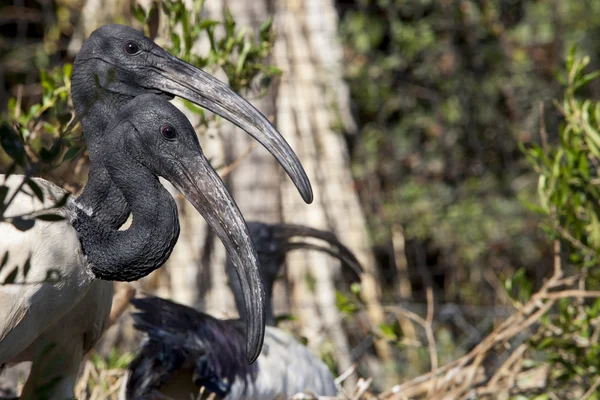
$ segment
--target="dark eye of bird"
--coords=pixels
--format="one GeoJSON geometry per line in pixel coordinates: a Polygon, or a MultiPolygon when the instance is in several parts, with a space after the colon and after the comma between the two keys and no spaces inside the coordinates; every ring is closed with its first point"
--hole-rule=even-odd
{"type": "Polygon", "coordinates": [[[171,140],[175,139],[176,135],[176,132],[174,128],[168,125],[164,125],[161,129],[161,133],[163,137],[169,140],[171,140]]]}
{"type": "Polygon", "coordinates": [[[125,52],[130,55],[133,55],[139,52],[139,47],[136,43],[132,42],[129,42],[125,44],[124,49],[125,52]]]}

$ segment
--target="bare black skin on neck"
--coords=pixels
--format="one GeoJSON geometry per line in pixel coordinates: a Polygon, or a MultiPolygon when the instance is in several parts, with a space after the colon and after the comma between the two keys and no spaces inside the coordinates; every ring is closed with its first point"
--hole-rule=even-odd
{"type": "MultiPolygon", "coordinates": [[[[74,63],[71,92],[75,110],[82,123],[83,133],[87,144],[91,167],[88,179],[88,183],[77,201],[87,208],[93,210],[92,218],[104,224],[117,228],[124,224],[131,211],[129,204],[118,187],[114,184],[104,164],[103,143],[105,130],[110,122],[121,109],[137,95],[153,92],[136,83],[137,79],[127,79],[127,72],[114,67],[110,61],[110,55],[116,53],[110,49],[109,42],[101,41],[97,35],[85,42],[74,63]],[[102,54],[106,54],[107,62],[103,60],[102,54]]],[[[143,38],[143,34],[131,29],[133,37],[143,38]]],[[[157,95],[169,99],[173,97],[156,90],[157,95]]],[[[124,64],[125,68],[132,66],[124,64]]]]}
{"type": "MultiPolygon", "coordinates": [[[[162,185],[154,174],[139,161],[127,149],[136,146],[135,136],[122,130],[135,131],[135,127],[129,122],[122,122],[106,139],[106,145],[114,148],[114,152],[106,153],[105,170],[115,185],[121,192],[127,208],[131,210],[133,218],[132,225],[126,230],[120,231],[89,216],[81,209],[77,209],[77,218],[73,223],[79,234],[83,249],[90,263],[92,272],[98,277],[105,280],[128,281],[137,280],[147,275],[165,263],[172,251],[179,235],[179,223],[176,203],[171,195],[162,185]]],[[[94,193],[101,192],[95,188],[94,193]]],[[[91,181],[88,185],[95,183],[91,181]]]]}

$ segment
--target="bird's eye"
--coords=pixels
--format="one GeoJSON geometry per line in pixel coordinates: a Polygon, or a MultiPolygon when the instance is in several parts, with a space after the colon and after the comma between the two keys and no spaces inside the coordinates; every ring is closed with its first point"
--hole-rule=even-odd
{"type": "Polygon", "coordinates": [[[134,42],[129,42],[125,44],[124,49],[125,53],[131,55],[137,54],[140,50],[138,45],[134,42]]]}
{"type": "Polygon", "coordinates": [[[162,125],[161,132],[162,136],[166,139],[171,140],[175,139],[176,135],[176,132],[174,128],[168,125],[164,125],[163,127],[162,125]]]}

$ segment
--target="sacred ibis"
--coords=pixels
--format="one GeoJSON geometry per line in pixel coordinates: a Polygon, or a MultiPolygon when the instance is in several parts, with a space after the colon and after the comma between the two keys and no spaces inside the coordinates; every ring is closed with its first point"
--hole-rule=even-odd
{"type": "MultiPolygon", "coordinates": [[[[239,319],[227,320],[217,319],[188,307],[155,297],[137,298],[130,302],[141,311],[133,314],[135,328],[145,333],[145,338],[138,353],[128,368],[127,376],[121,388],[120,400],[157,399],[188,399],[203,387],[209,392],[229,400],[253,399],[258,400],[271,400],[291,397],[296,394],[307,391],[323,396],[335,396],[336,390],[333,376],[325,364],[287,332],[274,326],[275,322],[270,301],[275,280],[288,251],[305,248],[327,252],[353,268],[359,275],[363,270],[353,253],[342,245],[333,233],[298,225],[282,224],[271,225],[258,222],[249,222],[248,227],[259,258],[260,271],[268,301],[265,306],[267,321],[263,351],[255,364],[249,366],[242,358],[243,331],[239,319]],[[324,246],[309,242],[291,240],[305,237],[313,237],[327,242],[330,246],[324,246]]],[[[242,290],[232,277],[232,260],[228,260],[228,272],[240,314],[244,315],[242,290]]]]}
{"type": "MultiPolygon", "coordinates": [[[[245,221],[222,181],[204,156],[193,127],[180,111],[162,97],[145,93],[126,103],[105,130],[102,141],[98,143],[97,154],[103,154],[102,166],[107,179],[118,189],[133,217],[132,225],[126,230],[119,230],[110,224],[94,218],[95,207],[77,199],[69,199],[62,207],[51,209],[67,192],[44,179],[33,178],[44,194],[44,201],[18,190],[23,180],[22,175],[0,176],[0,182],[9,188],[9,196],[18,193],[4,214],[4,218],[51,212],[65,218],[61,221],[37,221],[30,230],[20,231],[8,222],[0,223],[0,254],[8,253],[8,261],[0,273],[0,281],[4,282],[9,274],[18,269],[16,283],[0,285],[0,364],[33,361],[32,369],[23,391],[24,398],[64,399],[73,397],[73,389],[81,360],[99,338],[107,323],[111,307],[113,280],[128,281],[140,279],[162,265],[168,258],[178,238],[179,228],[176,202],[158,180],[159,176],[168,180],[183,193],[217,233],[237,267],[245,290],[248,309],[246,359],[253,362],[260,352],[264,333],[264,292],[260,280],[257,257],[245,221]],[[46,279],[52,269],[58,277],[54,282],[46,279]],[[49,391],[40,398],[40,389],[49,391]]],[[[107,187],[90,180],[85,190],[98,198],[106,196],[107,187]]]]}
{"type": "Polygon", "coordinates": [[[101,191],[86,188],[79,199],[95,211],[92,217],[118,227],[125,222],[129,214],[127,203],[118,189],[112,182],[103,165],[104,155],[102,151],[103,133],[108,123],[126,103],[134,97],[144,93],[153,93],[168,99],[179,96],[205,108],[237,125],[261,143],[280,163],[291,178],[305,201],[310,204],[313,199],[312,189],[307,176],[295,153],[264,115],[226,85],[209,74],[175,57],[133,28],[121,25],[107,25],[96,29],[84,43],[74,62],[71,89],[74,107],[82,123],[90,160],[92,164],[89,179],[95,184],[91,187],[102,187],[106,189],[101,191]]]}

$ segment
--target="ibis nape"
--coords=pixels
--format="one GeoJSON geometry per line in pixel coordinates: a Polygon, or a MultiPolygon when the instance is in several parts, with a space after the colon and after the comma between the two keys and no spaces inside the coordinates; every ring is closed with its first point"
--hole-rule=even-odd
{"type": "MultiPolygon", "coordinates": [[[[131,226],[124,231],[94,218],[94,206],[70,197],[63,206],[55,207],[67,195],[63,189],[43,179],[32,178],[43,194],[42,200],[20,189],[24,178],[20,175],[0,176],[0,183],[10,188],[8,196],[16,195],[4,214],[4,219],[33,217],[50,213],[65,219],[58,221],[37,220],[29,230],[20,230],[8,222],[0,223],[0,254],[9,254],[0,278],[4,283],[9,275],[17,271],[10,284],[0,285],[0,364],[33,361],[32,368],[22,394],[23,398],[65,399],[73,397],[73,389],[81,360],[99,338],[106,326],[111,308],[113,281],[129,281],[141,278],[158,268],[168,259],[179,235],[179,226],[176,202],[158,180],[162,177],[177,187],[202,215],[219,236],[237,267],[246,292],[250,325],[244,362],[256,360],[262,345],[264,318],[264,293],[259,274],[257,257],[244,219],[225,186],[204,155],[193,127],[184,115],[163,97],[152,94],[142,94],[127,102],[107,127],[97,151],[102,154],[104,172],[123,197],[133,217],[131,226]]],[[[87,192],[99,197],[106,196],[107,187],[90,180],[85,187],[87,192]]]]}
{"type": "MultiPolygon", "coordinates": [[[[255,400],[271,400],[291,397],[298,393],[307,392],[323,396],[333,396],[337,393],[334,378],[326,365],[290,334],[276,326],[270,301],[274,284],[287,252],[301,248],[323,251],[337,258],[360,275],[363,269],[351,251],[341,244],[333,233],[299,225],[283,224],[272,225],[259,222],[248,222],[248,227],[259,258],[259,265],[267,299],[265,310],[267,321],[263,351],[255,364],[249,365],[243,361],[243,327],[238,319],[218,319],[189,307],[156,297],[143,297],[130,301],[140,311],[133,314],[135,328],[145,333],[141,347],[129,367],[126,379],[121,388],[120,400],[157,399],[169,398],[178,399],[195,398],[201,388],[222,398],[236,400],[251,398],[255,400]],[[303,240],[307,237],[324,241],[329,245],[303,240]]],[[[245,314],[242,289],[233,278],[233,260],[228,259],[227,264],[232,289],[241,316],[245,314]]]]}

